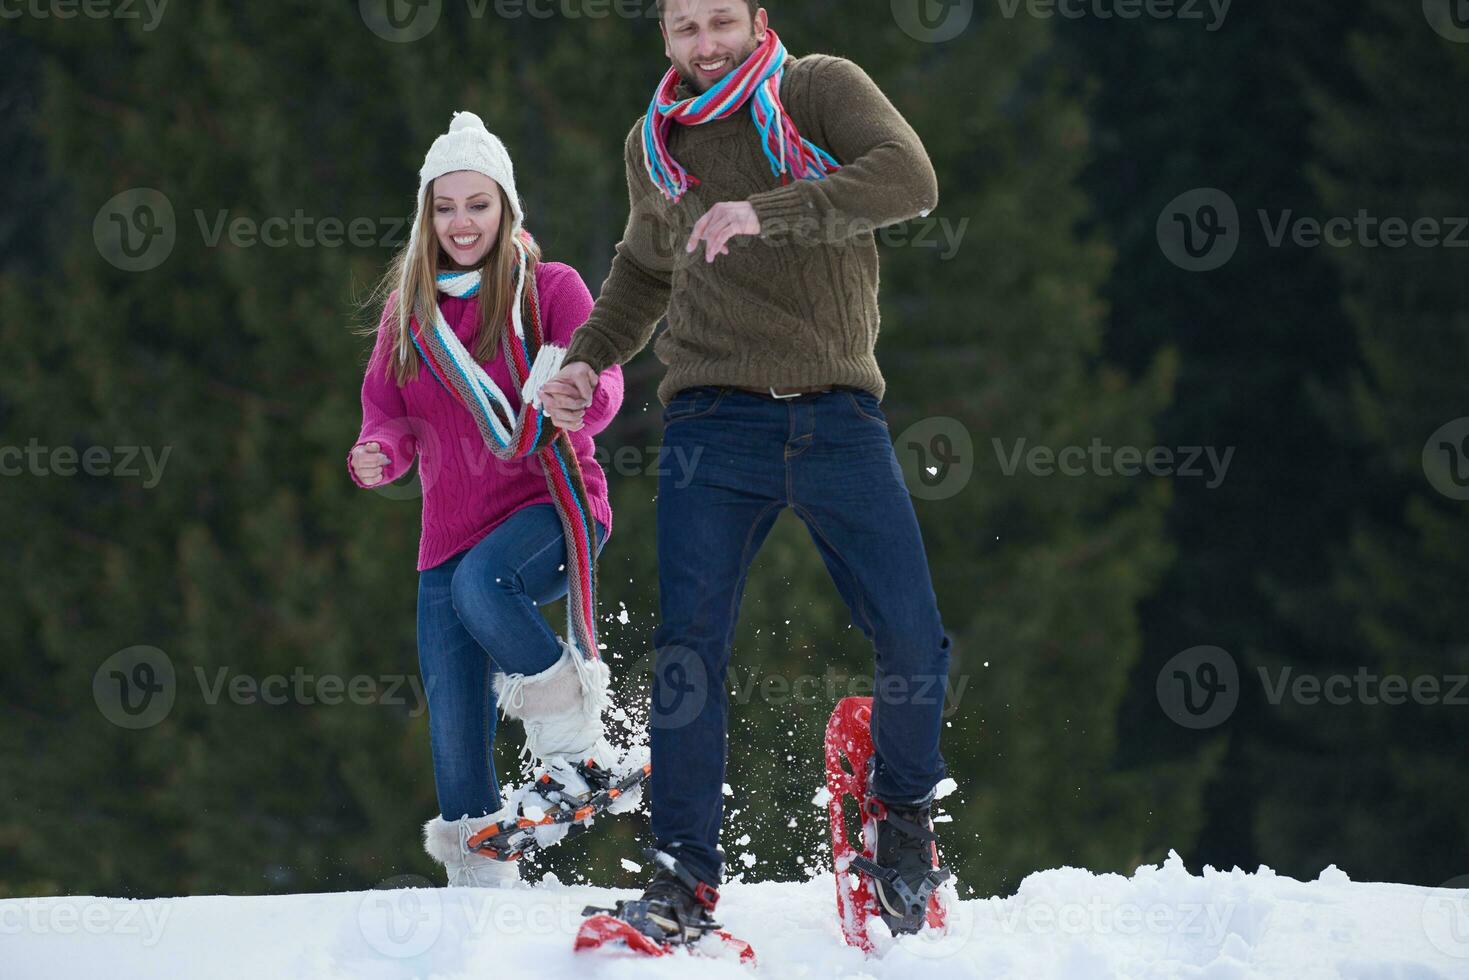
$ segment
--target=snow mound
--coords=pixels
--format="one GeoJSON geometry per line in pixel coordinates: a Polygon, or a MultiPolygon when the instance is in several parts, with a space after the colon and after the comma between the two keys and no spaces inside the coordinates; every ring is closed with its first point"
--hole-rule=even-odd
{"type": "Polygon", "coordinates": [[[217,896],[148,900],[72,897],[0,900],[0,939],[6,980],[146,980],[174,975],[199,980],[411,980],[481,980],[488,977],[601,980],[765,977],[870,980],[930,978],[1023,978],[1029,980],[1124,978],[1425,980],[1469,978],[1469,891],[1354,882],[1333,866],[1308,884],[1268,870],[1189,873],[1175,853],[1160,866],[1144,866],[1131,877],[1066,868],[1030,874],[1012,897],[962,900],[952,911],[950,928],[944,936],[878,937],[880,953],[869,958],[841,943],[830,873],[799,883],[728,883],[718,910],[727,928],[755,944],[760,964],[753,970],[730,960],[676,955],[656,960],[604,954],[572,954],[571,941],[586,904],[608,905],[632,891],[549,883],[509,890],[444,890],[416,876],[392,879],[368,892],[260,897],[217,896]]]}

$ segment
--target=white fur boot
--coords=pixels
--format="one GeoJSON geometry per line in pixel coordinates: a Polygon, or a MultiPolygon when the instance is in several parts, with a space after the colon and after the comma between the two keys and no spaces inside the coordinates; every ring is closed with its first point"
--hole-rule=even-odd
{"type": "Polygon", "coordinates": [[[467,845],[469,839],[483,829],[511,815],[508,808],[480,818],[464,817],[454,821],[447,821],[437,816],[427,822],[423,827],[424,845],[427,853],[446,867],[448,887],[485,887],[506,888],[515,887],[521,882],[518,862],[496,860],[470,850],[467,845]]]}
{"type": "Polygon", "coordinates": [[[573,795],[583,795],[591,789],[573,766],[589,760],[610,771],[619,760],[616,752],[603,735],[602,712],[608,701],[609,671],[603,660],[588,661],[564,640],[560,640],[562,656],[554,665],[539,674],[501,674],[495,678],[494,689],[504,717],[519,719],[527,732],[526,751],[573,795]]]}

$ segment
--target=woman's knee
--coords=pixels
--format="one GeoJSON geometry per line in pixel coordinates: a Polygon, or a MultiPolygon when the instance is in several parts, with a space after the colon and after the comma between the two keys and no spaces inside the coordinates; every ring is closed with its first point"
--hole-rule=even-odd
{"type": "Polygon", "coordinates": [[[482,556],[471,553],[456,569],[451,584],[452,603],[461,620],[484,615],[487,610],[493,615],[494,608],[502,603],[511,601],[520,588],[516,573],[493,552],[482,556]]]}

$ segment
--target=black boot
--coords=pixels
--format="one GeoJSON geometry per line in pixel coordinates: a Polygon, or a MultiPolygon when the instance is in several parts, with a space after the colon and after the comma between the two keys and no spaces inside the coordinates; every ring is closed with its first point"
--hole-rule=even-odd
{"type": "Polygon", "coordinates": [[[852,866],[872,877],[881,916],[894,935],[917,933],[924,924],[930,895],[935,888],[950,877],[950,871],[939,867],[931,814],[931,800],[915,804],[885,804],[873,798],[868,801],[869,815],[877,820],[876,860],[872,863],[859,855],[852,866]]]}
{"type": "Polygon", "coordinates": [[[643,851],[657,866],[652,880],[645,890],[641,899],[618,901],[611,914],[658,942],[677,945],[696,941],[708,931],[720,928],[712,914],[719,897],[717,890],[695,876],[680,862],[666,852],[650,848],[643,851]]]}

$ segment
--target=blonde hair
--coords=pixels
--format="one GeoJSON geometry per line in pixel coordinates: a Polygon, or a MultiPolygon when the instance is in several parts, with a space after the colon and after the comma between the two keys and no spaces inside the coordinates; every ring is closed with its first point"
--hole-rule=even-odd
{"type": "MultiPolygon", "coordinates": [[[[418,376],[419,358],[411,340],[410,313],[417,319],[419,311],[431,310],[439,302],[435,278],[440,266],[448,263],[433,227],[434,180],[427,185],[416,232],[392,259],[384,275],[362,305],[374,313],[370,323],[365,318],[362,333],[375,336],[390,304],[395,304],[391,325],[393,344],[385,367],[386,375],[402,387],[418,376]],[[406,359],[398,352],[407,350],[406,359]]],[[[479,295],[479,323],[473,336],[471,355],[481,364],[498,356],[514,297],[518,255],[512,241],[514,213],[502,187],[500,190],[501,216],[495,244],[488,250],[479,268],[482,280],[479,295]]],[[[527,280],[532,281],[541,256],[539,245],[523,228],[518,234],[527,254],[527,280]]],[[[528,306],[533,300],[531,289],[525,289],[523,302],[528,306]]]]}

